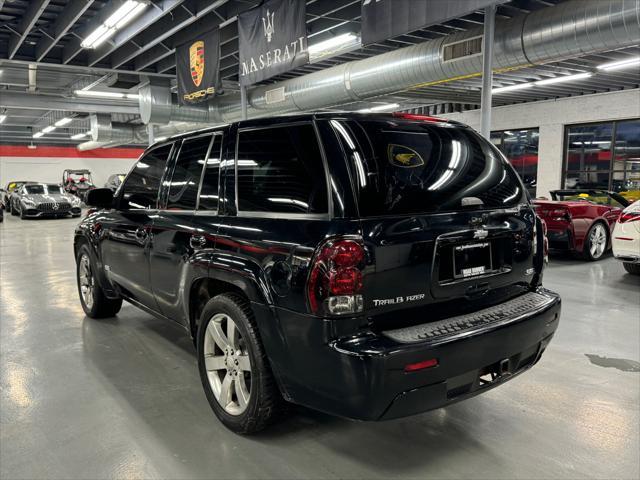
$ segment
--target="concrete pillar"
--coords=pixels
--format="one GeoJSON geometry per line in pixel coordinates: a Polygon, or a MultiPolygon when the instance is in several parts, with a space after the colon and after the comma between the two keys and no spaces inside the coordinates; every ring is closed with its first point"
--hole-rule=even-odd
{"type": "Polygon", "coordinates": [[[561,124],[548,124],[539,126],[539,149],[536,196],[542,196],[550,198],[549,191],[561,188],[562,184],[562,175],[564,156],[563,144],[564,142],[564,126],[561,124]]]}

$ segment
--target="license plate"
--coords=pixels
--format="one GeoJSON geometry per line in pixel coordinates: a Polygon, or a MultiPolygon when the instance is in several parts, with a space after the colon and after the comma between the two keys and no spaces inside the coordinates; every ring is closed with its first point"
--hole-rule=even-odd
{"type": "Polygon", "coordinates": [[[454,278],[468,278],[483,275],[492,271],[492,262],[491,247],[489,242],[482,242],[454,246],[453,256],[454,278]]]}

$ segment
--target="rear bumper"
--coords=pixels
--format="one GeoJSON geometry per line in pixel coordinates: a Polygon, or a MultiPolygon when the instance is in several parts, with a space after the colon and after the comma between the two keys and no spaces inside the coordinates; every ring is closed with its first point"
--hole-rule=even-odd
{"type": "Polygon", "coordinates": [[[547,237],[549,242],[549,246],[551,249],[562,250],[570,250],[574,249],[574,244],[572,232],[570,228],[560,228],[554,229],[547,227],[547,237]]]}
{"type": "Polygon", "coordinates": [[[361,420],[376,420],[396,418],[415,414],[441,407],[483,392],[503,383],[529,368],[537,362],[551,339],[558,325],[560,310],[560,299],[558,295],[542,289],[536,292],[547,299],[543,305],[490,321],[462,328],[423,340],[419,337],[392,335],[400,331],[378,333],[368,332],[362,335],[322,344],[322,338],[330,337],[332,328],[330,322],[285,311],[277,311],[282,336],[277,339],[268,334],[263,339],[284,394],[291,401],[336,415],[361,420]],[[438,366],[409,373],[405,372],[405,365],[437,358],[438,366]],[[278,341],[285,341],[286,354],[272,352],[278,341]]]}

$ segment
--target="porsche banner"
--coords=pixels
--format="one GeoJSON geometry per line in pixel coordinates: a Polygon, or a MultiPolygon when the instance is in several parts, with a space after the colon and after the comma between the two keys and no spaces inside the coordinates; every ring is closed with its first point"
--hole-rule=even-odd
{"type": "Polygon", "coordinates": [[[250,85],[308,63],[309,59],[307,46],[306,25],[305,17],[306,13],[306,2],[298,0],[268,0],[255,8],[243,13],[238,16],[239,49],[239,76],[241,85],[250,85]]]}
{"type": "Polygon", "coordinates": [[[179,101],[182,104],[192,104],[204,101],[215,95],[220,86],[219,63],[220,59],[219,48],[219,31],[217,28],[176,47],[176,59],[177,81],[179,101]]]}
{"type": "Polygon", "coordinates": [[[504,3],[509,0],[362,0],[362,44],[366,45],[383,41],[396,36],[404,34],[471,13],[491,5],[504,3]]]}

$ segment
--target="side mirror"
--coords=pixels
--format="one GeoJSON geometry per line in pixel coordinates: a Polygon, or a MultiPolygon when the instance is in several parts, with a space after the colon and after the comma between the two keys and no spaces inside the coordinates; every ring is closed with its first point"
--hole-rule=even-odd
{"type": "Polygon", "coordinates": [[[97,188],[88,191],[86,195],[85,202],[88,206],[99,208],[101,209],[106,208],[111,208],[113,205],[113,200],[114,198],[113,193],[110,189],[106,188],[97,188]]]}

